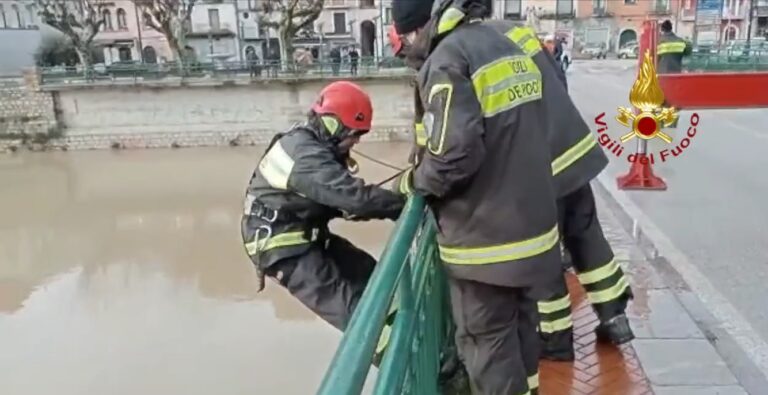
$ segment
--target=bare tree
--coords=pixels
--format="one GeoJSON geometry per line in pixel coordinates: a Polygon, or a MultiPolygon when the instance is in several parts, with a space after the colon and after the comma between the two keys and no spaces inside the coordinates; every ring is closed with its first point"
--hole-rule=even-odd
{"type": "Polygon", "coordinates": [[[189,32],[189,23],[192,10],[197,0],[132,0],[142,12],[142,19],[148,26],[164,35],[171,49],[175,53],[179,67],[182,71],[186,62],[185,51],[186,36],[189,32]]]}
{"type": "Polygon", "coordinates": [[[71,40],[87,76],[92,61],[91,48],[93,40],[104,23],[104,16],[103,12],[107,4],[104,0],[36,0],[38,14],[41,18],[42,22],[58,30],[71,40]]]}
{"type": "Polygon", "coordinates": [[[324,5],[324,0],[263,0],[260,15],[260,24],[265,27],[276,29],[278,33],[281,55],[281,59],[286,62],[291,61],[293,57],[293,40],[296,34],[300,31],[311,26],[315,20],[319,17],[324,5]]]}

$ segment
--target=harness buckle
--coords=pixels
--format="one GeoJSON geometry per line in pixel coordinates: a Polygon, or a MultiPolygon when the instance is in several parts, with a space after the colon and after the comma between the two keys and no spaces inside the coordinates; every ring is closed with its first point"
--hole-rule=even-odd
{"type": "Polygon", "coordinates": [[[255,230],[254,237],[254,241],[257,250],[261,250],[259,243],[262,239],[265,242],[271,238],[272,232],[272,228],[268,225],[261,225],[255,230]],[[265,234],[265,237],[259,237],[263,230],[265,234]]]}

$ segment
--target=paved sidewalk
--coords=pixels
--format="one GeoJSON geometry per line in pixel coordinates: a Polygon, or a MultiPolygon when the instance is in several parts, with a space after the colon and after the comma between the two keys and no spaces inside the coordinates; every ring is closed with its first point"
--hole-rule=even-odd
{"type": "Polygon", "coordinates": [[[628,345],[617,348],[596,343],[593,331],[598,322],[581,288],[573,275],[569,275],[569,284],[574,305],[574,316],[577,359],[574,363],[543,362],[541,369],[541,395],[599,394],[612,395],[688,395],[747,395],[726,363],[691,317],[663,274],[656,271],[629,234],[624,229],[616,214],[617,206],[602,188],[596,187],[595,191],[598,204],[599,216],[605,232],[632,285],[635,297],[628,310],[637,339],[628,345]]]}

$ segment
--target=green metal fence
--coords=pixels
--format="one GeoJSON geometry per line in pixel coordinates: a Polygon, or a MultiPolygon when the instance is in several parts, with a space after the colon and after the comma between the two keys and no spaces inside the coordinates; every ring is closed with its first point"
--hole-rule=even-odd
{"type": "Polygon", "coordinates": [[[152,81],[173,78],[179,79],[202,78],[237,78],[268,79],[314,77],[345,77],[411,73],[402,60],[395,58],[361,58],[354,68],[350,62],[335,63],[326,61],[303,64],[291,62],[282,62],[260,61],[252,63],[246,62],[210,62],[206,63],[194,62],[181,66],[173,62],[158,64],[151,64],[135,62],[119,62],[108,65],[94,65],[85,70],[81,67],[48,67],[40,69],[42,84],[70,83],[76,82],[123,81],[152,81]]]}
{"type": "Polygon", "coordinates": [[[768,71],[768,50],[762,51],[753,50],[748,52],[740,51],[721,51],[717,53],[694,53],[690,56],[684,58],[683,69],[688,72],[759,72],[763,72],[768,71]]]}
{"type": "MultiPolygon", "coordinates": [[[[408,202],[365,291],[328,369],[317,395],[359,395],[364,386],[390,307],[394,306],[397,310],[373,390],[374,395],[410,394],[419,395],[437,395],[442,393],[439,382],[440,363],[453,355],[453,325],[450,315],[448,294],[443,271],[438,259],[434,222],[421,197],[411,197],[408,202]]],[[[454,386],[450,392],[458,393],[454,386]]]]}

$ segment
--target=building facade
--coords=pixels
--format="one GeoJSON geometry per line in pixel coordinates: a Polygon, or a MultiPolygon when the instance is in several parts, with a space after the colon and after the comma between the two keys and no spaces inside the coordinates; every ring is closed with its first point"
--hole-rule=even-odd
{"type": "Polygon", "coordinates": [[[146,21],[148,19],[132,0],[115,0],[108,3],[102,13],[104,24],[94,40],[94,44],[102,48],[104,55],[104,62],[107,66],[117,62],[128,62],[161,63],[174,60],[174,55],[170,48],[164,35],[151,28],[146,21]]]}
{"type": "Polygon", "coordinates": [[[54,35],[53,30],[41,24],[34,8],[34,0],[0,0],[0,75],[18,74],[22,69],[34,66],[35,62],[34,55],[44,35],[54,35]]]}
{"type": "Polygon", "coordinates": [[[193,7],[190,19],[191,31],[187,34],[186,43],[193,50],[199,62],[225,61],[229,62],[236,61],[242,61],[237,2],[218,0],[202,0],[193,7]]]}

